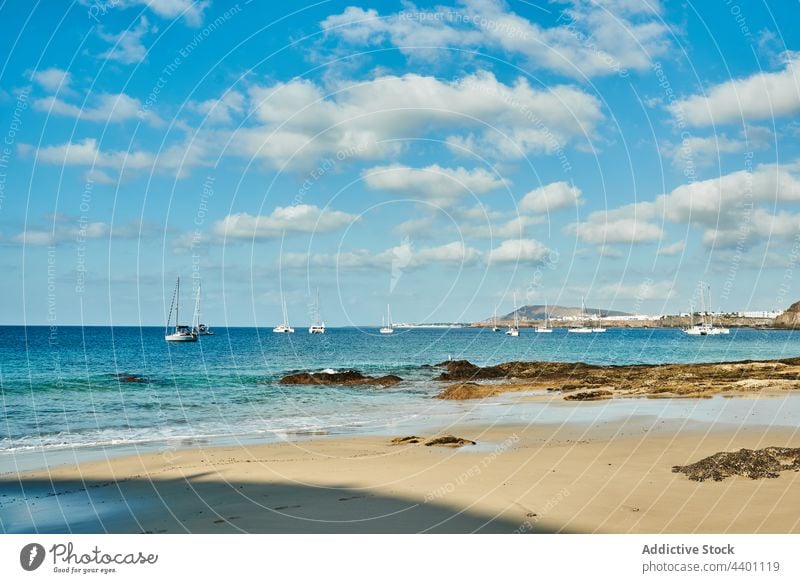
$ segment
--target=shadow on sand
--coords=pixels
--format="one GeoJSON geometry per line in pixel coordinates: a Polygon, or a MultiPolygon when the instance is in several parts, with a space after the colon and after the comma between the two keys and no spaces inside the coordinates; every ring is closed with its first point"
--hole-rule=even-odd
{"type": "Polygon", "coordinates": [[[519,512],[519,519],[484,515],[451,507],[441,500],[422,502],[346,487],[318,487],[300,484],[265,483],[256,481],[224,482],[214,473],[202,473],[179,479],[164,480],[139,478],[119,482],[107,481],[19,480],[6,478],[0,481],[0,531],[8,533],[284,533],[511,533],[516,532],[543,533],[559,531],[519,512]]]}

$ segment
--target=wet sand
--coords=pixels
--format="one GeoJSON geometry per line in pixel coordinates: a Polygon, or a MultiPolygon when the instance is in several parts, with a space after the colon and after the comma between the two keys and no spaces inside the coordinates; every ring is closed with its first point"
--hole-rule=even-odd
{"type": "Polygon", "coordinates": [[[696,482],[672,471],[672,466],[689,464],[720,451],[800,446],[800,433],[784,427],[742,426],[664,421],[648,416],[633,416],[623,421],[601,421],[589,424],[474,426],[447,427],[446,433],[478,442],[461,448],[429,447],[422,444],[392,445],[386,436],[318,438],[297,442],[173,450],[87,462],[74,466],[0,476],[0,530],[11,532],[134,532],[413,533],[417,532],[672,533],[800,533],[800,472],[785,472],[775,479],[730,478],[719,482],[696,482]]]}

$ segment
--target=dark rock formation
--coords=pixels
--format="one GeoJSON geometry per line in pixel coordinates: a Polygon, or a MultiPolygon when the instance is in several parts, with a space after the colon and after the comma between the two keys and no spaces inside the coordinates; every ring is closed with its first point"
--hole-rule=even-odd
{"type": "Polygon", "coordinates": [[[720,452],[689,465],[683,466],[674,466],[671,470],[675,473],[684,473],[689,479],[700,482],[708,480],[719,481],[731,476],[744,476],[752,479],[767,478],[777,478],[782,471],[800,471],[800,448],[767,447],[759,450],[742,449],[737,452],[720,452]]]}
{"type": "Polygon", "coordinates": [[[355,370],[347,370],[330,373],[322,372],[313,373],[309,372],[302,372],[290,374],[283,377],[280,382],[281,384],[294,385],[343,385],[348,386],[365,385],[392,386],[403,380],[395,375],[388,375],[380,377],[373,377],[365,375],[355,370]]]}
{"type": "Polygon", "coordinates": [[[425,438],[411,435],[413,436],[398,437],[391,440],[390,444],[393,445],[416,444],[421,442],[425,438]]]}
{"type": "Polygon", "coordinates": [[[596,390],[592,391],[588,391],[565,395],[564,400],[573,401],[591,401],[609,399],[613,396],[613,392],[606,390],[596,390]]]}
{"type": "Polygon", "coordinates": [[[426,446],[436,446],[457,447],[461,447],[467,445],[476,445],[474,441],[449,435],[439,437],[430,439],[423,444],[426,446]]]}

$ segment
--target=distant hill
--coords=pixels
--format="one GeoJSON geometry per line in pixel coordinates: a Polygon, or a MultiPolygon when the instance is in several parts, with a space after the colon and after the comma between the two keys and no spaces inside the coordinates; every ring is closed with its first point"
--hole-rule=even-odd
{"type": "MultiPolygon", "coordinates": [[[[545,317],[545,305],[530,305],[520,307],[517,311],[520,320],[543,320],[545,317]]],[[[581,307],[569,307],[554,305],[546,307],[549,313],[551,318],[568,317],[581,317],[581,307]]],[[[613,316],[628,316],[632,314],[626,312],[586,307],[586,315],[613,316]]],[[[513,311],[504,315],[498,315],[498,320],[506,321],[514,319],[514,313],[513,311]]],[[[493,318],[491,316],[484,321],[489,321],[493,318]]]]}

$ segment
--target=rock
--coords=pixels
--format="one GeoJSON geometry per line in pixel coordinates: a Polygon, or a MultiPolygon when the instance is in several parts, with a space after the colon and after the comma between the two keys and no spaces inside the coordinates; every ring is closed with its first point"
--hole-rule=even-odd
{"type": "Polygon", "coordinates": [[[592,401],[612,398],[613,394],[611,391],[605,390],[595,390],[593,391],[587,391],[569,394],[564,397],[564,400],[573,401],[592,401]]]}
{"type": "Polygon", "coordinates": [[[411,435],[413,436],[409,436],[393,438],[390,443],[392,445],[415,444],[419,443],[425,438],[411,435]]]}
{"type": "Polygon", "coordinates": [[[700,482],[708,480],[721,481],[728,477],[737,475],[748,477],[752,479],[767,478],[778,478],[781,471],[800,470],[800,448],[767,447],[759,450],[742,449],[737,452],[720,452],[689,465],[683,466],[674,466],[671,470],[675,473],[684,473],[689,479],[700,482]]]}
{"type": "Polygon", "coordinates": [[[350,386],[365,385],[392,386],[403,380],[397,375],[387,375],[380,377],[373,377],[365,375],[355,370],[328,372],[316,372],[318,373],[305,372],[295,373],[284,376],[280,381],[281,384],[294,385],[341,385],[350,386]]]}
{"type": "Polygon", "coordinates": [[[446,400],[462,400],[489,397],[499,394],[503,392],[502,388],[495,385],[484,385],[472,382],[460,383],[447,386],[442,392],[434,396],[434,398],[446,400]]]}
{"type": "Polygon", "coordinates": [[[774,326],[784,328],[800,328],[800,301],[793,304],[785,311],[774,320],[774,326]]]}
{"type": "Polygon", "coordinates": [[[130,383],[148,383],[149,381],[145,378],[137,375],[125,373],[116,373],[112,376],[116,377],[119,382],[130,383]]]}
{"type": "Polygon", "coordinates": [[[424,443],[425,446],[436,446],[457,447],[461,447],[467,445],[474,445],[477,443],[467,439],[455,437],[451,435],[441,436],[442,437],[433,438],[424,443]]]}

